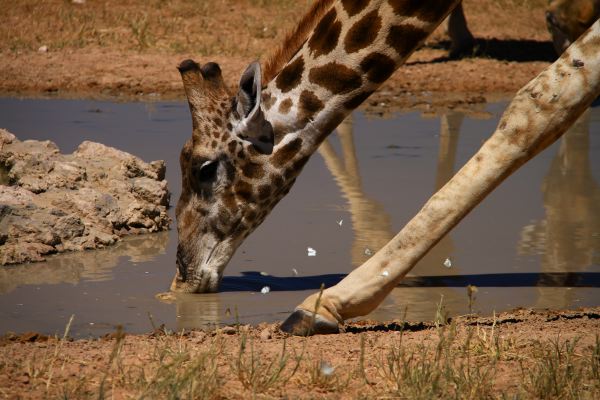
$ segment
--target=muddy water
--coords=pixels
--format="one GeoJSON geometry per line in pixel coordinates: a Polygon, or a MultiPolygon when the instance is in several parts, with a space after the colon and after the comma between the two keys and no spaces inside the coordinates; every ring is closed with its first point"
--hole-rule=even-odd
{"type": "MultiPolygon", "coordinates": [[[[292,191],[238,251],[228,267],[220,294],[180,296],[171,304],[154,299],[156,294],[167,290],[174,271],[176,231],[124,240],[116,248],[51,257],[45,263],[0,268],[0,332],[34,330],[49,333],[61,332],[72,314],[76,315],[70,331],[76,336],[101,335],[122,324],[128,332],[145,332],[162,323],[173,330],[239,321],[250,323],[280,320],[303,298],[324,283],[331,286],[390,239],[435,191],[469,158],[493,130],[506,104],[489,104],[466,114],[424,115],[419,112],[397,113],[382,119],[357,112],[337,130],[311,159],[292,191]],[[316,257],[307,256],[307,247],[316,249],[316,257]],[[260,294],[264,286],[271,288],[269,294],[260,294]]],[[[450,315],[469,312],[466,284],[478,286],[472,309],[486,314],[519,306],[548,307],[574,307],[600,304],[600,108],[590,110],[569,134],[505,182],[428,255],[370,318],[383,320],[395,318],[432,319],[440,298],[450,315]]],[[[167,178],[175,200],[180,192],[178,152],[191,131],[188,107],[183,103],[113,103],[90,101],[0,99],[0,125],[23,139],[51,139],[65,152],[72,152],[82,140],[95,140],[135,154],[146,160],[166,159],[167,178]]]]}

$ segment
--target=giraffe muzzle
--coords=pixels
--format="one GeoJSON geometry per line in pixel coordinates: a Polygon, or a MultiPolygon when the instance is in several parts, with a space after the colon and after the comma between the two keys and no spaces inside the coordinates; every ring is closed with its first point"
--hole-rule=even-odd
{"type": "Polygon", "coordinates": [[[218,242],[204,238],[199,246],[197,246],[198,250],[192,249],[185,249],[182,245],[178,246],[176,262],[177,266],[176,275],[171,286],[171,290],[175,292],[192,293],[208,293],[217,292],[222,278],[224,269],[235,252],[235,248],[227,240],[218,242]]]}

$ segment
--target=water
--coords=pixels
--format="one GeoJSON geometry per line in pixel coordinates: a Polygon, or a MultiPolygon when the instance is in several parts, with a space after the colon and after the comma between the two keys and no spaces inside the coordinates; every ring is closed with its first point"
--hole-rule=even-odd
{"type": "MultiPolygon", "coordinates": [[[[180,295],[171,305],[157,300],[154,295],[167,290],[175,270],[176,231],[135,237],[107,249],[49,257],[48,262],[0,268],[0,332],[33,330],[51,334],[61,332],[72,314],[76,315],[70,332],[75,336],[102,335],[121,323],[128,332],[146,332],[163,322],[170,330],[236,322],[249,323],[282,320],[305,297],[319,288],[321,282],[333,284],[386,243],[419,209],[432,193],[458,169],[493,131],[506,103],[495,103],[465,114],[423,115],[419,112],[398,113],[385,120],[355,112],[310,160],[291,192],[242,246],[228,265],[220,294],[180,295]],[[316,249],[316,257],[307,256],[307,247],[316,249]],[[268,285],[269,294],[260,293],[268,285]]],[[[561,308],[600,305],[600,107],[590,110],[568,135],[508,179],[425,257],[401,287],[395,289],[385,302],[367,318],[383,320],[401,318],[432,320],[440,298],[451,315],[469,312],[465,285],[478,285],[474,310],[485,314],[521,306],[561,308]]],[[[97,141],[132,153],[146,160],[164,159],[167,163],[167,178],[175,202],[180,193],[179,150],[192,131],[187,104],[180,102],[138,103],[116,103],[80,100],[24,100],[0,98],[0,125],[21,139],[51,139],[64,151],[70,153],[84,140],[97,141]]]]}

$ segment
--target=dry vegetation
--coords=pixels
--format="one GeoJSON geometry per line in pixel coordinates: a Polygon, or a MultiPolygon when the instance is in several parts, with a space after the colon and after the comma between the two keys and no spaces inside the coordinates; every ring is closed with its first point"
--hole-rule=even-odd
{"type": "Polygon", "coordinates": [[[256,398],[395,398],[418,399],[444,398],[469,399],[595,399],[600,397],[600,308],[572,312],[535,312],[520,310],[490,318],[462,317],[448,323],[441,319],[431,324],[396,322],[383,325],[350,324],[345,334],[305,338],[287,337],[277,332],[275,325],[227,327],[216,331],[198,331],[176,334],[159,329],[147,336],[124,336],[120,331],[104,339],[71,341],[57,338],[42,341],[39,336],[22,336],[26,344],[14,343],[19,337],[7,338],[0,350],[0,396],[8,398],[159,398],[163,399],[256,398]]]}
{"type": "MultiPolygon", "coordinates": [[[[72,50],[87,48],[108,48],[121,51],[157,51],[167,53],[192,53],[200,57],[218,55],[257,58],[268,52],[311,4],[313,0],[176,0],[88,1],[83,4],[77,4],[68,0],[23,0],[16,2],[2,0],[0,4],[0,15],[4,23],[0,27],[0,49],[14,53],[36,52],[42,44],[55,51],[72,50]]],[[[547,40],[543,15],[535,19],[540,27],[533,27],[527,17],[530,10],[543,10],[547,0],[502,0],[498,1],[466,1],[467,16],[473,19],[472,28],[480,37],[489,37],[502,21],[508,22],[509,17],[504,10],[509,6],[511,26],[502,34],[492,36],[499,39],[529,35],[531,39],[547,40]]],[[[443,36],[441,30],[436,37],[443,36]]]]}
{"type": "Polygon", "coordinates": [[[275,0],[207,1],[203,0],[97,1],[88,1],[83,4],[76,4],[68,0],[48,1],[25,0],[17,2],[3,2],[0,13],[4,22],[0,28],[0,42],[3,50],[14,53],[36,52],[43,44],[53,51],[106,48],[126,52],[156,51],[167,53],[190,53],[205,56],[219,54],[229,56],[257,57],[275,44],[274,40],[280,33],[285,21],[293,21],[299,11],[307,5],[309,1],[275,0]],[[234,31],[236,36],[230,37],[234,31]]]}
{"type": "MultiPolygon", "coordinates": [[[[0,0],[0,93],[32,96],[57,95],[62,97],[135,96],[161,98],[182,96],[180,79],[174,67],[179,61],[191,57],[203,62],[211,60],[221,63],[226,81],[235,83],[244,67],[254,59],[266,57],[307,8],[311,0],[134,0],[125,2],[113,0],[96,1],[88,0],[79,5],[68,0],[22,0],[17,2],[0,0]],[[38,52],[45,45],[48,51],[38,52]]],[[[432,62],[446,55],[444,30],[440,27],[430,39],[427,46],[412,57],[407,66],[401,69],[384,87],[379,96],[413,94],[425,91],[480,94],[513,92],[548,64],[544,57],[529,59],[498,57],[497,48],[476,58],[459,61],[432,62]]],[[[536,52],[528,41],[542,43],[549,40],[544,21],[545,0],[465,0],[465,7],[471,29],[478,38],[500,40],[503,46],[523,50],[529,55],[536,52]]]]}

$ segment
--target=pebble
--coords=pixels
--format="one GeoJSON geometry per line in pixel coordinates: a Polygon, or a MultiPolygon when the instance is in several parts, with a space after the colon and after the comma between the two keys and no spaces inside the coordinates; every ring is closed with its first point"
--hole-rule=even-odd
{"type": "Polygon", "coordinates": [[[235,327],[231,326],[226,326],[220,329],[221,333],[226,334],[232,335],[233,334],[237,333],[237,329],[235,327]]]}
{"type": "Polygon", "coordinates": [[[264,328],[260,333],[260,338],[263,340],[267,340],[272,338],[272,333],[270,329],[268,328],[264,328]]]}

